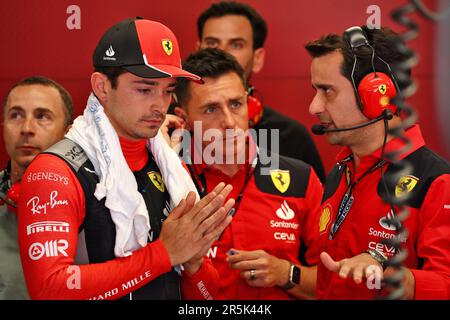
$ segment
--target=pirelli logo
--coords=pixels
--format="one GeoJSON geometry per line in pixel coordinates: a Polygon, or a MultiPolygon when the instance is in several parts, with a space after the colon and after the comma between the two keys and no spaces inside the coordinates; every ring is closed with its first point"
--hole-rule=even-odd
{"type": "Polygon", "coordinates": [[[69,225],[67,222],[53,221],[42,221],[40,222],[36,222],[31,224],[27,226],[27,235],[28,235],[45,232],[51,232],[68,233],[69,231],[69,225]]]}

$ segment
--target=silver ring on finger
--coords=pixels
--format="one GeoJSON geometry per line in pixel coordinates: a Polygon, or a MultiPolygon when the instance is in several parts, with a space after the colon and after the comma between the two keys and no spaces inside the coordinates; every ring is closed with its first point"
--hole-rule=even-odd
{"type": "Polygon", "coordinates": [[[251,269],[250,272],[250,280],[255,280],[256,278],[256,271],[255,269],[251,269]]]}

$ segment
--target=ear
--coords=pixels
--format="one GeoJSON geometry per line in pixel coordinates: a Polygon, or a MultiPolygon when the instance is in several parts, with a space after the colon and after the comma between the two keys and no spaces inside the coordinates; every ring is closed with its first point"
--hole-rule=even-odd
{"type": "Polygon", "coordinates": [[[71,129],[72,125],[71,123],[70,125],[69,125],[65,128],[65,132],[63,133],[67,134],[70,129],[71,129]]]}
{"type": "Polygon", "coordinates": [[[188,120],[188,116],[186,110],[184,108],[177,106],[174,109],[174,111],[175,115],[181,118],[185,121],[186,125],[186,130],[191,130],[188,120]]]}
{"type": "Polygon", "coordinates": [[[201,48],[201,42],[197,40],[196,42],[196,46],[197,50],[200,50],[201,48]]]}
{"type": "Polygon", "coordinates": [[[265,55],[265,49],[263,48],[259,48],[254,51],[253,64],[252,72],[255,73],[256,73],[260,72],[264,65],[265,55]]]}
{"type": "Polygon", "coordinates": [[[99,100],[102,105],[105,106],[109,92],[112,90],[110,82],[105,74],[103,74],[99,72],[94,72],[91,76],[91,86],[94,93],[99,100]]]}

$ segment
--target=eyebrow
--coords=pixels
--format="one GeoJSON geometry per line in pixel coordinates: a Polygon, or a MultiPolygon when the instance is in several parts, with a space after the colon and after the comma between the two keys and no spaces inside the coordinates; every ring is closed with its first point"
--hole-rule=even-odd
{"type": "MultiPolygon", "coordinates": [[[[208,108],[211,107],[215,106],[220,105],[220,103],[216,101],[209,101],[200,106],[200,110],[203,110],[208,108]]],[[[246,96],[243,94],[242,94],[232,98],[227,99],[229,100],[227,101],[237,101],[242,99],[246,96]]]]}
{"type": "MultiPolygon", "coordinates": [[[[53,111],[51,109],[44,107],[39,107],[32,110],[33,114],[35,112],[44,112],[53,114],[53,111]]],[[[21,106],[16,105],[12,107],[6,112],[17,111],[26,111],[21,106]]]]}
{"type": "MultiPolygon", "coordinates": [[[[215,41],[219,41],[220,43],[221,39],[220,38],[213,36],[209,36],[205,37],[203,41],[213,40],[215,41]]],[[[242,41],[246,42],[246,40],[244,38],[240,37],[236,37],[228,39],[225,41],[242,41]]]]}
{"type": "Polygon", "coordinates": [[[333,87],[332,85],[326,84],[312,84],[314,83],[311,84],[313,89],[318,89],[327,90],[333,87]]]}
{"type": "MultiPolygon", "coordinates": [[[[159,82],[148,80],[136,80],[132,82],[136,84],[142,84],[154,86],[159,86],[160,84],[159,82]]],[[[168,87],[175,87],[176,85],[176,81],[174,81],[174,82],[168,85],[168,87]]]]}

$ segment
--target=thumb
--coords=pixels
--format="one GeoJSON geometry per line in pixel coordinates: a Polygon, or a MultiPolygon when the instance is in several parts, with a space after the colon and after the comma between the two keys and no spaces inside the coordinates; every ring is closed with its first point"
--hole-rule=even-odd
{"type": "Polygon", "coordinates": [[[340,264],[332,259],[330,255],[329,254],[325,252],[321,252],[320,257],[320,259],[324,266],[330,271],[334,272],[338,272],[340,268],[340,264]]]}
{"type": "Polygon", "coordinates": [[[170,219],[175,220],[180,218],[183,214],[185,210],[186,204],[186,200],[184,199],[182,199],[176,207],[172,210],[167,219],[170,219]]]}

